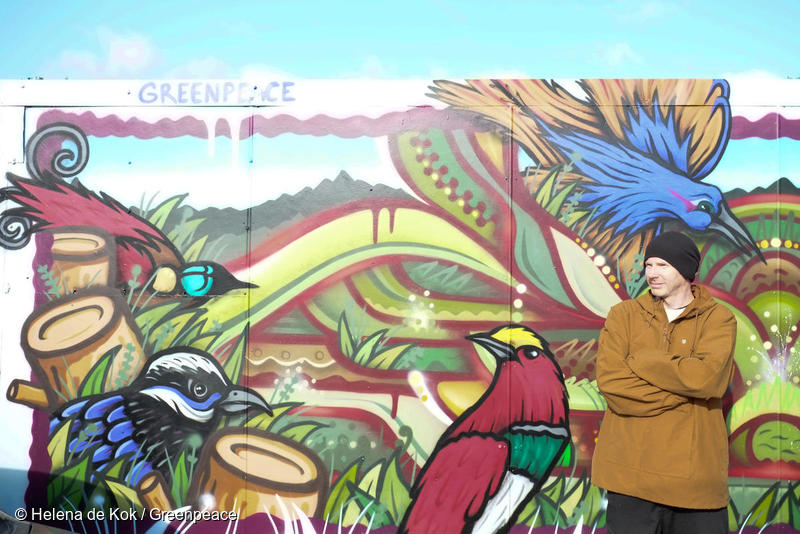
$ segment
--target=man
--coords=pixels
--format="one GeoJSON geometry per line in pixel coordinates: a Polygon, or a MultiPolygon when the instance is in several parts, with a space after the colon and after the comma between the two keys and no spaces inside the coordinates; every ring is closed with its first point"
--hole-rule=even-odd
{"type": "Polygon", "coordinates": [[[712,299],[707,289],[692,283],[699,267],[700,255],[691,238],[676,232],[666,232],[654,238],[645,251],[645,275],[650,291],[635,299],[625,301],[611,308],[599,339],[597,362],[597,384],[608,405],[601,427],[593,459],[592,482],[608,491],[607,530],[608,534],[728,534],[728,438],[721,408],[721,399],[732,377],[736,321],[730,312],[712,299]]]}

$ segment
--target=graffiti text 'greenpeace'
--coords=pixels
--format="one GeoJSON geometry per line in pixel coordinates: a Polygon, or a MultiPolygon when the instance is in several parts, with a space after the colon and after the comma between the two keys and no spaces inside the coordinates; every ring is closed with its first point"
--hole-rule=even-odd
{"type": "Polygon", "coordinates": [[[208,81],[162,82],[150,81],[143,84],[139,90],[138,95],[139,101],[146,104],[209,105],[259,104],[280,104],[296,101],[293,92],[295,82],[287,81],[271,81],[264,83],[254,83],[242,81],[208,81]]]}

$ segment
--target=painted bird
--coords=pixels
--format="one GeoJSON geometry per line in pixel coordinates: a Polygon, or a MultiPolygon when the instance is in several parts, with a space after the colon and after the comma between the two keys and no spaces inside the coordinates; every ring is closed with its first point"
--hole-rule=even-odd
{"type": "Polygon", "coordinates": [[[122,287],[130,279],[133,266],[139,265],[142,284],[152,279],[148,287],[164,295],[180,295],[191,297],[191,304],[198,305],[211,298],[235,289],[253,287],[253,285],[237,279],[219,263],[204,261],[187,263],[169,239],[158,228],[105,193],[98,194],[86,188],[76,179],[69,183],[44,171],[34,179],[27,179],[8,173],[7,178],[12,186],[2,189],[2,196],[19,205],[3,212],[3,217],[29,221],[28,234],[42,230],[70,226],[85,226],[96,227],[112,235],[116,244],[117,283],[122,287]]]}
{"type": "Polygon", "coordinates": [[[563,375],[545,340],[523,325],[510,325],[466,337],[490,352],[498,362],[494,377],[487,391],[444,432],[411,491],[412,501],[399,528],[400,533],[409,534],[494,533],[507,531],[527,501],[540,489],[570,441],[568,418],[568,399],[563,375]]]}
{"type": "Polygon", "coordinates": [[[586,98],[579,98],[554,81],[538,80],[470,80],[465,84],[437,80],[430,95],[455,108],[470,111],[499,126],[541,167],[537,177],[546,177],[548,169],[570,164],[575,172],[562,174],[561,185],[575,184],[571,198],[577,205],[572,227],[581,229],[586,239],[609,257],[630,256],[638,252],[667,224],[722,236],[743,252],[762,254],[745,226],[733,215],[719,188],[701,181],[715,168],[725,150],[732,124],[728,83],[724,80],[582,80],[577,83],[586,98]],[[513,130],[508,126],[513,113],[513,130]]]}
{"type": "Polygon", "coordinates": [[[92,470],[102,472],[120,458],[126,458],[126,482],[135,487],[144,476],[154,470],[160,472],[168,483],[172,478],[172,470],[182,451],[189,446],[199,447],[218,426],[222,415],[244,413],[250,410],[260,410],[272,415],[272,409],[257,392],[232,384],[217,361],[206,353],[188,347],[159,352],[150,358],[140,374],[130,386],[108,393],[91,396],[74,401],[62,407],[51,417],[50,434],[54,434],[67,422],[69,428],[67,455],[90,456],[92,470]]]}

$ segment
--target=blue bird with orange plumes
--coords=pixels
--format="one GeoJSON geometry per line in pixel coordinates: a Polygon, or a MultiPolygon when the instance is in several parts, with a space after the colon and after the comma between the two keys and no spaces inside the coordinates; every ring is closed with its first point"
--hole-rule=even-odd
{"type": "Polygon", "coordinates": [[[524,325],[510,325],[467,337],[492,354],[498,363],[488,390],[444,432],[411,490],[412,501],[399,527],[400,534],[446,534],[507,532],[524,506],[543,485],[569,443],[568,400],[563,374],[545,340],[524,325]]]}
{"type": "Polygon", "coordinates": [[[119,462],[126,462],[126,482],[135,487],[145,475],[155,471],[161,474],[167,482],[171,481],[175,462],[187,447],[198,448],[219,425],[222,416],[256,410],[272,414],[271,408],[257,392],[232,384],[217,361],[206,353],[190,348],[173,348],[154,355],[149,359],[139,376],[130,386],[111,392],[78,399],[66,404],[51,416],[50,431],[53,435],[67,425],[67,454],[75,458],[90,458],[89,465],[94,472],[103,472],[119,462]]]}
{"type": "Polygon", "coordinates": [[[586,98],[579,98],[554,81],[538,80],[470,80],[465,84],[437,80],[430,95],[454,108],[470,111],[502,128],[544,171],[569,164],[574,172],[562,175],[561,184],[575,183],[571,200],[577,204],[574,227],[581,228],[585,239],[608,256],[630,257],[643,249],[652,237],[668,227],[721,236],[741,251],[763,256],[743,223],[733,215],[719,188],[701,181],[715,168],[725,150],[732,124],[728,83],[724,80],[580,80],[578,84],[586,98]],[[509,125],[513,114],[513,130],[509,125]]]}

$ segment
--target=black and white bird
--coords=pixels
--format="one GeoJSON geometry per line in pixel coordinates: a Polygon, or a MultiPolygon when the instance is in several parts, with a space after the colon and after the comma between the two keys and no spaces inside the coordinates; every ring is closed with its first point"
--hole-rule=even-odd
{"type": "Polygon", "coordinates": [[[150,358],[137,378],[130,386],[111,392],[78,399],[64,406],[53,415],[50,424],[51,436],[68,421],[67,455],[91,456],[90,465],[93,471],[101,473],[120,458],[125,457],[129,466],[125,481],[135,487],[144,476],[153,471],[159,471],[167,482],[171,481],[174,467],[182,451],[189,447],[199,448],[211,432],[217,428],[223,414],[242,414],[250,410],[260,410],[271,415],[272,411],[267,402],[253,390],[233,384],[217,361],[206,353],[186,347],[159,352],[150,358]]]}

